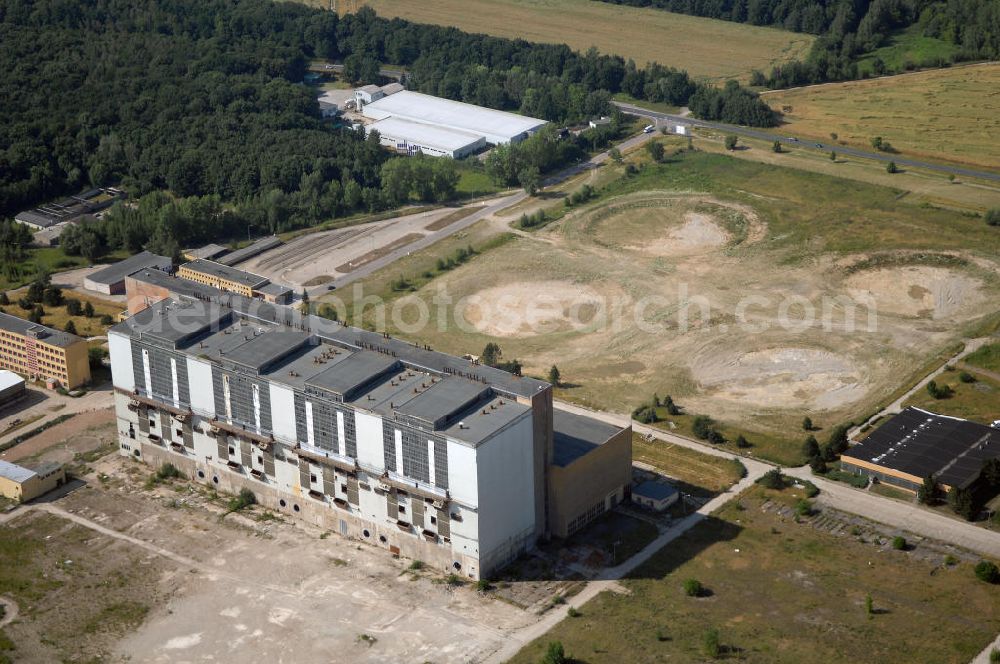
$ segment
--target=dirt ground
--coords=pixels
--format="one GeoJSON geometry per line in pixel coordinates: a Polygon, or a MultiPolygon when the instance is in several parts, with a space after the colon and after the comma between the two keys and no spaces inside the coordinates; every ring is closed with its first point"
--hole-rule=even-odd
{"type": "Polygon", "coordinates": [[[297,287],[318,285],[335,279],[378,257],[381,253],[411,243],[440,228],[444,219],[456,212],[454,208],[441,208],[381,221],[362,224],[346,228],[305,235],[279,247],[263,253],[243,264],[241,268],[282,283],[297,287]]]}
{"type": "Polygon", "coordinates": [[[826,253],[821,232],[801,246],[777,248],[786,236],[775,232],[753,205],[716,195],[694,194],[680,189],[626,194],[568,214],[559,222],[516,239],[437,279],[399,302],[422,300],[433,313],[443,293],[456,303],[444,316],[448,329],[432,324],[405,337],[449,352],[478,354],[488,341],[500,342],[504,359],[520,359],[528,374],[544,376],[555,363],[567,385],[567,398],[601,408],[627,412],[655,393],[670,394],[690,413],[701,413],[763,431],[783,434],[807,412],[822,426],[846,420],[899,387],[900,375],[924,364],[929,352],[957,341],[963,326],[1000,307],[1000,268],[995,261],[964,252],[951,252],[948,264],[922,264],[923,257],[873,261],[874,252],[826,253]]]}

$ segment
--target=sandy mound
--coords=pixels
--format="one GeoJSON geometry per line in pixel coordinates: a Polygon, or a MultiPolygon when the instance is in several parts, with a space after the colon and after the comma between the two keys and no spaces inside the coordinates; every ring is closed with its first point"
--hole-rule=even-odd
{"type": "Polygon", "coordinates": [[[906,266],[894,268],[885,268],[861,272],[850,276],[845,283],[851,296],[857,299],[872,298],[877,310],[897,315],[938,319],[946,318],[969,308],[982,300],[981,281],[947,268],[923,266],[906,266]]]}
{"type": "Polygon", "coordinates": [[[694,212],[686,212],[684,216],[684,221],[682,225],[672,230],[667,236],[650,241],[640,246],[632,246],[628,248],[659,256],[673,256],[698,254],[710,251],[726,243],[729,239],[729,235],[714,219],[711,215],[694,212]]]}
{"type": "Polygon", "coordinates": [[[601,320],[606,314],[608,304],[602,296],[589,287],[567,281],[553,281],[520,282],[484,289],[460,302],[458,308],[458,315],[476,331],[493,336],[528,336],[583,329],[601,320]]]}
{"type": "Polygon", "coordinates": [[[828,351],[799,348],[774,348],[740,354],[715,354],[700,359],[691,366],[692,374],[702,387],[712,391],[712,396],[761,407],[786,408],[812,408],[822,410],[835,409],[861,399],[867,391],[857,369],[848,359],[828,351]]]}

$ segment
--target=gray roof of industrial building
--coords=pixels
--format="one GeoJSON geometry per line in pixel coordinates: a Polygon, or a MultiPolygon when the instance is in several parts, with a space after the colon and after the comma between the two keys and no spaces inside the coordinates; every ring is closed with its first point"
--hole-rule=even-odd
{"type": "Polygon", "coordinates": [[[372,123],[366,126],[366,132],[378,131],[381,137],[403,141],[409,144],[445,152],[452,152],[464,150],[484,140],[481,135],[470,132],[417,121],[405,118],[391,116],[372,123]]]}
{"type": "Polygon", "coordinates": [[[272,282],[271,282],[257,289],[259,292],[274,295],[282,295],[290,292],[294,289],[288,286],[272,282]]]}
{"type": "MultiPolygon", "coordinates": [[[[548,386],[544,381],[514,375],[500,369],[474,363],[459,357],[432,350],[378,333],[344,325],[318,316],[304,315],[292,308],[221,291],[213,287],[187,280],[175,278],[156,270],[147,270],[132,275],[136,280],[162,287],[189,302],[199,301],[210,302],[230,308],[239,314],[267,325],[282,324],[305,329],[337,347],[353,351],[366,350],[397,359],[412,369],[439,375],[458,375],[489,385],[502,393],[530,398],[548,386]]],[[[115,328],[125,333],[140,333],[149,319],[138,325],[128,325],[138,314],[115,328]]],[[[275,371],[275,380],[282,380],[275,371]]]]}
{"type": "Polygon", "coordinates": [[[221,263],[204,259],[196,259],[180,266],[186,268],[230,281],[243,284],[251,288],[256,288],[268,282],[267,278],[221,263]]]}
{"type": "Polygon", "coordinates": [[[53,214],[32,210],[27,210],[18,213],[15,217],[16,221],[32,224],[42,228],[46,228],[65,221],[65,217],[61,217],[53,214]]]}
{"type": "Polygon", "coordinates": [[[143,251],[120,261],[110,265],[88,276],[87,280],[97,283],[110,285],[122,282],[126,276],[142,269],[149,268],[169,268],[171,264],[171,258],[154,254],[147,251],[143,251]]]}
{"type": "Polygon", "coordinates": [[[385,95],[389,95],[397,93],[402,91],[406,89],[404,85],[398,82],[394,82],[381,86],[381,90],[385,95]]]}
{"type": "Polygon", "coordinates": [[[678,493],[678,490],[673,486],[659,482],[651,481],[645,481],[632,489],[632,494],[652,500],[659,501],[670,497],[678,493]]]}
{"type": "Polygon", "coordinates": [[[245,337],[246,341],[217,359],[229,361],[259,371],[267,367],[275,365],[302,347],[309,343],[312,336],[303,331],[277,326],[266,330],[260,334],[255,334],[254,330],[248,329],[245,337]]]}
{"type": "Polygon", "coordinates": [[[394,358],[378,353],[367,351],[353,352],[307,380],[307,384],[336,394],[346,401],[351,400],[359,389],[368,386],[393,372],[402,369],[402,364],[394,358]]]}
{"type": "Polygon", "coordinates": [[[233,266],[272,248],[279,246],[283,244],[282,240],[276,236],[272,235],[255,241],[251,244],[247,246],[227,254],[216,261],[221,264],[229,266],[233,266]]]}
{"type": "Polygon", "coordinates": [[[433,383],[399,406],[395,409],[402,414],[419,420],[435,429],[441,429],[478,404],[489,392],[489,386],[460,377],[447,377],[433,383]]]}
{"type": "Polygon", "coordinates": [[[923,479],[931,474],[940,483],[950,486],[967,487],[977,479],[984,463],[988,459],[1000,457],[1000,430],[975,422],[937,414],[914,407],[908,407],[888,420],[843,454],[842,460],[850,463],[851,457],[923,479]]]}
{"type": "Polygon", "coordinates": [[[209,244],[199,248],[186,251],[185,254],[191,257],[192,260],[197,259],[214,259],[230,251],[229,248],[218,244],[209,244]]]}
{"type": "Polygon", "coordinates": [[[605,443],[623,430],[623,428],[594,418],[555,408],[553,415],[554,451],[553,464],[562,467],[569,465],[605,443]]]}
{"type": "Polygon", "coordinates": [[[35,471],[7,461],[0,460],[0,477],[2,477],[15,482],[22,483],[27,480],[36,475],[35,471]]]}
{"type": "Polygon", "coordinates": [[[34,334],[43,342],[50,345],[65,348],[83,340],[82,338],[56,329],[28,321],[4,312],[0,312],[0,329],[24,335],[34,334]]]}

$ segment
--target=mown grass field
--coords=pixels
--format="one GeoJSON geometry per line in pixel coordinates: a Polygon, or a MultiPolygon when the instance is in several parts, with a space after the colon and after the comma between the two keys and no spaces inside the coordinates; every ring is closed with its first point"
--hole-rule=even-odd
{"type": "Polygon", "coordinates": [[[694,450],[660,440],[647,441],[642,435],[633,434],[633,460],[653,466],[666,475],[684,485],[682,489],[685,493],[702,496],[711,496],[720,493],[739,481],[743,472],[738,463],[733,460],[701,453],[694,450]]]}
{"type": "MultiPolygon", "coordinates": [[[[365,0],[380,16],[405,18],[415,22],[454,26],[466,31],[547,43],[564,43],[581,52],[595,45],[601,52],[634,59],[638,64],[654,61],[688,71],[692,76],[709,80],[748,79],[752,69],[769,70],[772,66],[803,56],[814,41],[814,36],[665,12],[660,10],[620,6],[586,0],[466,0],[365,0]]],[[[310,4],[328,6],[326,0],[310,0],[310,4]]]]}
{"type": "Polygon", "coordinates": [[[547,643],[559,640],[573,660],[590,664],[716,661],[703,650],[707,630],[718,629],[722,661],[776,664],[812,662],[861,664],[883,662],[966,664],[992,640],[1000,628],[1000,608],[995,587],[976,580],[969,562],[951,566],[907,552],[860,541],[846,530],[839,536],[760,508],[763,499],[791,503],[801,491],[770,492],[757,487],[733,502],[662,550],[624,582],[630,594],[603,593],[583,606],[578,617],[567,617],[551,631],[526,647],[511,661],[515,664],[531,664],[540,660],[547,643]],[[708,591],[701,597],[686,597],[681,585],[688,578],[698,579],[708,591]],[[874,615],[866,613],[865,598],[871,594],[874,615]]]}
{"type": "Polygon", "coordinates": [[[875,59],[880,58],[890,70],[895,71],[911,66],[929,62],[935,59],[947,60],[956,52],[957,48],[954,44],[937,38],[924,36],[919,25],[914,25],[906,30],[891,36],[887,44],[859,58],[859,69],[863,72],[872,73],[875,59]]]}
{"type": "Polygon", "coordinates": [[[934,398],[925,390],[917,392],[905,405],[918,407],[935,413],[972,420],[986,425],[1000,418],[1000,382],[988,376],[968,371],[976,380],[970,384],[959,380],[960,371],[945,371],[935,381],[938,386],[947,386],[952,391],[950,396],[940,399],[934,398]]]}
{"type": "Polygon", "coordinates": [[[871,138],[881,136],[905,156],[940,161],[946,161],[1000,170],[1000,151],[995,140],[1000,133],[1000,64],[994,63],[921,72],[865,81],[830,84],[766,93],[763,98],[777,111],[788,105],[792,109],[784,115],[786,123],[779,131],[804,138],[829,140],[831,131],[850,146],[871,149],[871,138]]]}

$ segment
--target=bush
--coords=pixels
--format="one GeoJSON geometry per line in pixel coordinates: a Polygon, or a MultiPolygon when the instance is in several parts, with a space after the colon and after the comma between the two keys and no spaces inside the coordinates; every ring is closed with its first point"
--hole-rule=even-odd
{"type": "Polygon", "coordinates": [[[703,415],[697,415],[692,422],[692,432],[698,439],[707,440],[712,430],[713,421],[710,417],[703,415]]]}
{"type": "Polygon", "coordinates": [[[982,560],[974,567],[974,573],[979,580],[986,583],[995,584],[1000,582],[1000,570],[994,562],[982,560]]]}
{"type": "Polygon", "coordinates": [[[976,378],[970,373],[966,371],[959,372],[959,379],[962,383],[966,383],[968,384],[976,382],[976,378]]]}
{"type": "Polygon", "coordinates": [[[780,490],[784,488],[785,484],[784,476],[783,476],[779,468],[773,468],[765,473],[757,482],[759,484],[769,489],[780,490]]]}
{"type": "Polygon", "coordinates": [[[704,591],[704,589],[700,581],[690,577],[683,582],[683,588],[686,595],[690,597],[698,597],[702,595],[704,591]]]}
{"type": "Polygon", "coordinates": [[[794,508],[797,516],[805,517],[810,516],[813,512],[813,508],[811,502],[804,498],[797,501],[794,508]]]}
{"type": "Polygon", "coordinates": [[[891,161],[887,164],[886,169],[887,173],[893,174],[898,173],[898,167],[894,161],[891,161]]]}
{"type": "Polygon", "coordinates": [[[157,480],[164,480],[178,478],[182,477],[181,473],[173,464],[168,462],[160,466],[156,473],[157,480]]]}
{"type": "Polygon", "coordinates": [[[105,314],[100,317],[100,322],[102,325],[109,326],[114,324],[114,320],[112,316],[108,314],[105,314]]]}
{"type": "Polygon", "coordinates": [[[802,426],[805,431],[812,431],[814,427],[813,423],[810,417],[807,416],[803,418],[802,426]]]}
{"type": "Polygon", "coordinates": [[[425,563],[419,559],[417,560],[413,560],[409,566],[409,569],[413,571],[417,571],[421,570],[425,567],[425,563]]]}
{"type": "Polygon", "coordinates": [[[751,447],[751,445],[745,437],[744,435],[740,434],[737,438],[735,442],[737,448],[743,449],[751,447]]]}
{"type": "Polygon", "coordinates": [[[574,607],[570,606],[567,612],[567,615],[572,618],[580,617],[582,613],[574,607]]]}
{"type": "Polygon", "coordinates": [[[820,456],[820,449],[818,441],[814,435],[809,435],[804,441],[801,449],[802,455],[805,459],[810,460],[820,456]]]}
{"type": "Polygon", "coordinates": [[[568,662],[563,645],[559,641],[555,642],[550,642],[547,647],[546,652],[542,659],[540,660],[540,664],[565,664],[568,662]]]}
{"type": "Polygon", "coordinates": [[[805,495],[809,498],[813,498],[819,494],[820,492],[819,488],[811,482],[807,481],[804,483],[805,495]]]}
{"type": "Polygon", "coordinates": [[[902,551],[907,549],[907,543],[905,538],[901,536],[895,536],[892,541],[892,549],[902,551]]]}
{"type": "Polygon", "coordinates": [[[1000,226],[1000,208],[994,208],[989,210],[985,214],[985,220],[988,225],[993,226],[1000,226]]]}
{"type": "Polygon", "coordinates": [[[486,592],[491,591],[493,587],[490,583],[488,579],[479,579],[476,583],[476,590],[480,592],[486,592]]]}
{"type": "Polygon", "coordinates": [[[995,648],[990,651],[989,661],[991,664],[995,664],[1000,663],[1000,649],[995,648]]]}
{"type": "Polygon", "coordinates": [[[73,298],[69,298],[65,300],[65,304],[66,310],[68,315],[75,316],[81,315],[83,310],[80,300],[73,298]]]}
{"type": "Polygon", "coordinates": [[[726,441],[725,437],[716,429],[711,429],[708,433],[707,441],[711,443],[718,445],[724,444],[726,441]]]}
{"type": "Polygon", "coordinates": [[[826,460],[820,455],[816,455],[810,461],[810,468],[813,473],[821,475],[828,472],[828,468],[826,460]]]}
{"type": "Polygon", "coordinates": [[[930,396],[935,399],[944,399],[949,397],[953,394],[951,388],[946,385],[938,385],[933,379],[927,383],[926,390],[930,396]]]}
{"type": "Polygon", "coordinates": [[[721,649],[719,631],[715,628],[711,628],[704,634],[702,646],[704,655],[713,659],[717,659],[721,653],[721,649]]]}
{"type": "Polygon", "coordinates": [[[731,151],[736,149],[738,142],[738,137],[735,135],[727,135],[724,140],[725,148],[731,151]]]}

